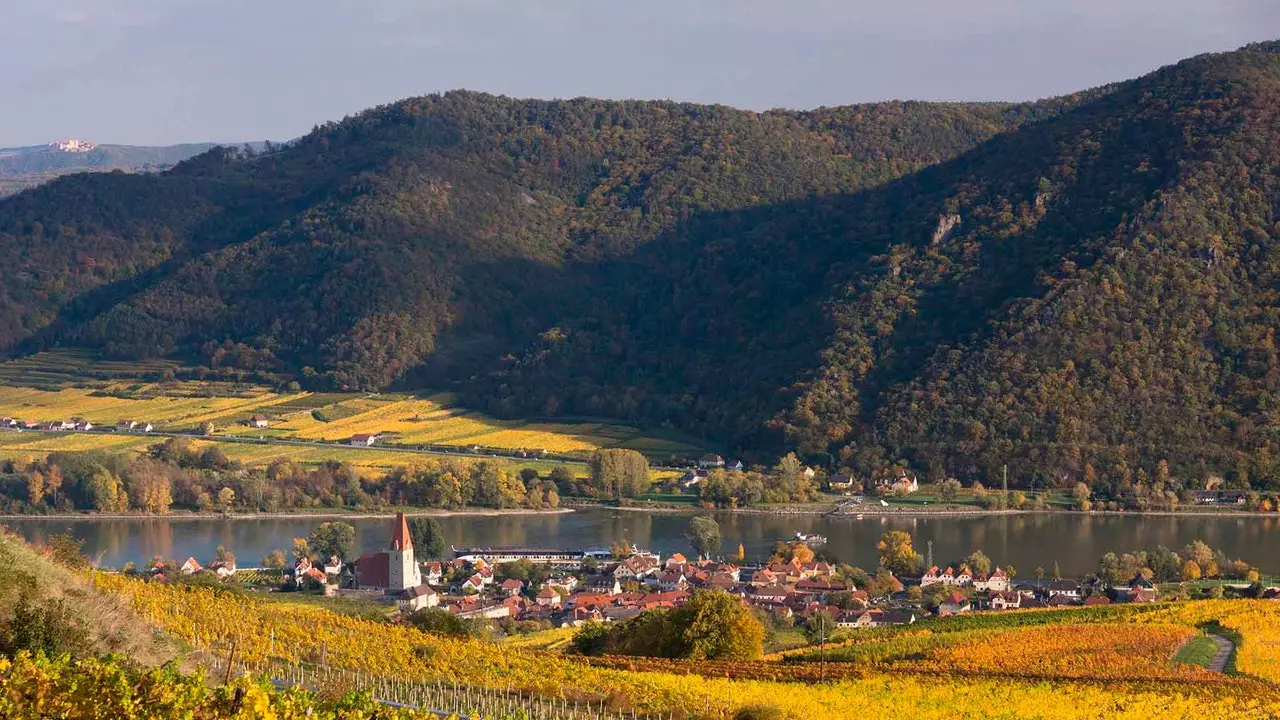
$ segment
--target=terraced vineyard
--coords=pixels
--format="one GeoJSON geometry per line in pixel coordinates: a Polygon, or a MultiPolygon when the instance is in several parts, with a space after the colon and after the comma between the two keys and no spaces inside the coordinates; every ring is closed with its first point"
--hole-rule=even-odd
{"type": "MultiPolygon", "coordinates": [[[[883,717],[1107,718],[1131,713],[1154,718],[1275,717],[1280,711],[1280,692],[1272,682],[1280,621],[1280,605],[1259,601],[1201,601],[1151,607],[1124,617],[1105,611],[1092,623],[1089,609],[1025,628],[1014,611],[1003,628],[996,620],[979,629],[956,629],[955,642],[901,661],[905,665],[763,662],[736,663],[613,658],[584,662],[538,650],[538,641],[508,645],[442,638],[404,627],[337,614],[322,608],[269,603],[205,589],[168,586],[105,575],[97,586],[131,599],[135,612],[176,638],[215,653],[235,642],[240,663],[250,668],[323,662],[326,667],[357,673],[371,689],[387,681],[430,683],[442,681],[612,707],[642,714],[728,718],[747,707],[770,708],[768,717],[819,719],[848,717],[850,708],[869,709],[883,717]],[[1239,632],[1251,654],[1241,656],[1240,669],[1253,677],[1228,677],[1171,662],[1177,645],[1210,618],[1239,632]]],[[[929,630],[919,627],[872,634],[873,642],[908,644],[929,630]]]]}
{"type": "MultiPolygon", "coordinates": [[[[635,449],[656,460],[702,453],[702,447],[686,439],[610,422],[556,422],[500,420],[457,406],[455,398],[447,392],[435,395],[277,392],[263,386],[242,383],[162,380],[154,379],[178,368],[172,363],[129,364],[98,361],[74,351],[55,351],[0,364],[0,416],[39,421],[84,417],[104,429],[123,419],[149,422],[162,432],[197,433],[206,422],[214,427],[213,437],[341,443],[359,433],[381,434],[381,444],[420,449],[465,449],[475,451],[528,451],[531,457],[544,454],[584,459],[597,448],[619,447],[635,449]],[[255,415],[267,416],[269,428],[250,427],[247,421],[255,415]]],[[[403,456],[378,451],[226,445],[227,456],[252,463],[268,462],[277,457],[289,457],[306,463],[335,457],[374,468],[406,464],[403,456]]],[[[133,448],[137,443],[115,439],[58,437],[31,441],[32,450],[133,448]]]]}

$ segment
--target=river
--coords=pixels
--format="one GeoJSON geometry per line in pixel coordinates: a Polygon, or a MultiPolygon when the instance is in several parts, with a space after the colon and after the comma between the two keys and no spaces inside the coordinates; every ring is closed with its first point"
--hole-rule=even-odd
{"type": "MultiPolygon", "coordinates": [[[[924,554],[931,540],[934,561],[947,564],[979,547],[999,565],[1013,564],[1021,577],[1031,577],[1038,566],[1051,573],[1056,562],[1063,574],[1080,575],[1093,571],[1104,552],[1154,548],[1161,544],[1177,549],[1197,538],[1260,567],[1264,573],[1280,573],[1280,559],[1274,551],[1280,541],[1280,520],[1255,516],[1234,517],[1043,514],[948,517],[868,517],[864,519],[725,513],[718,515],[727,555],[743,544],[749,560],[765,557],[777,540],[789,538],[797,531],[827,535],[830,549],[842,561],[873,569],[877,557],[876,542],[885,530],[896,529],[911,531],[917,551],[924,554]]],[[[164,518],[136,519],[5,519],[2,523],[37,542],[54,533],[67,533],[85,540],[86,555],[101,556],[102,567],[120,567],[129,561],[139,565],[156,556],[181,560],[191,555],[207,563],[220,544],[235,553],[242,568],[259,564],[260,558],[274,549],[288,550],[292,538],[306,536],[322,519],[273,517],[241,520],[164,518]]],[[[666,555],[676,551],[690,553],[685,534],[689,516],[590,508],[559,514],[441,517],[440,521],[449,543],[460,546],[504,545],[573,548],[604,547],[621,538],[666,555]]],[[[390,518],[348,519],[357,529],[357,552],[382,548],[390,539],[390,518]]]]}

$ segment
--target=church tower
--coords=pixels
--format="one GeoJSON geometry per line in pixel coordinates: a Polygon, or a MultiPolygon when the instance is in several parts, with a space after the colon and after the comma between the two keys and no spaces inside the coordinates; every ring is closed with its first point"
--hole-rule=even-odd
{"type": "Polygon", "coordinates": [[[413,546],[405,515],[397,512],[394,524],[390,548],[386,551],[389,556],[388,594],[395,594],[422,584],[420,569],[414,555],[413,546]]]}

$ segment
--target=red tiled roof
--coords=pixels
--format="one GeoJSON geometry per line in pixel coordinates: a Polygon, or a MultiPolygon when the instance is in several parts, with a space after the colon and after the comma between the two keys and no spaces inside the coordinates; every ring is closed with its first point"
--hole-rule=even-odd
{"type": "Polygon", "coordinates": [[[389,567],[389,556],[384,553],[376,553],[360,557],[356,562],[356,574],[359,586],[378,587],[388,587],[390,574],[389,567]]]}
{"type": "Polygon", "coordinates": [[[407,524],[407,520],[404,513],[397,513],[394,523],[392,537],[390,547],[392,550],[405,551],[409,551],[413,549],[412,539],[407,524]]]}

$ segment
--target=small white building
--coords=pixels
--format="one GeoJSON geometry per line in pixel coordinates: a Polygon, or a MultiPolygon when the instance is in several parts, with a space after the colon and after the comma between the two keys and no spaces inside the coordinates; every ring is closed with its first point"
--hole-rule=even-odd
{"type": "Polygon", "coordinates": [[[402,612],[411,613],[421,609],[438,607],[440,601],[439,593],[428,585],[424,584],[403,591],[397,598],[397,606],[402,612]]]}
{"type": "Polygon", "coordinates": [[[369,434],[363,433],[352,435],[348,442],[349,446],[364,447],[374,446],[380,437],[380,435],[376,433],[369,434]]]}

